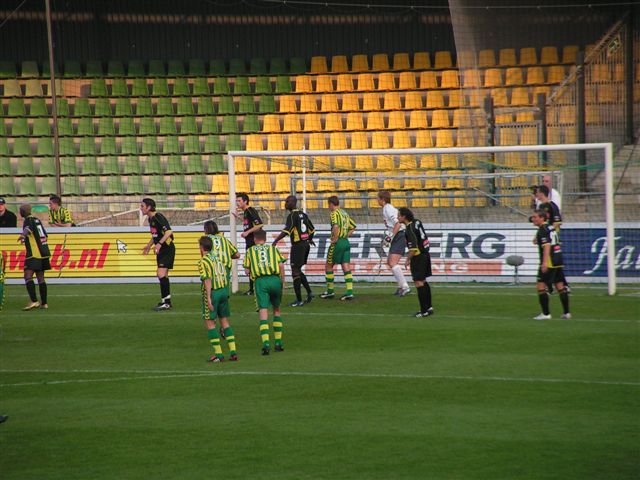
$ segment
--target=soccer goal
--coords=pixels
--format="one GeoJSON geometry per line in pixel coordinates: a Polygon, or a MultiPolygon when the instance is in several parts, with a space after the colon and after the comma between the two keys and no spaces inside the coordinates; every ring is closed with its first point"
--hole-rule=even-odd
{"type": "MultiPolygon", "coordinates": [[[[613,146],[609,143],[407,149],[236,151],[228,153],[228,170],[231,240],[243,248],[235,213],[235,192],[249,192],[253,203],[270,212],[272,224],[266,228],[275,236],[285,219],[284,197],[295,194],[318,228],[318,247],[309,262],[307,272],[318,280],[322,279],[324,257],[329,230],[326,198],[335,194],[360,226],[352,239],[352,260],[358,280],[390,281],[392,277],[385,265],[386,252],[383,240],[387,233],[376,194],[383,189],[391,192],[393,205],[410,207],[427,226],[430,237],[435,281],[456,282],[491,282],[534,281],[539,262],[537,249],[532,242],[534,230],[528,219],[535,205],[531,188],[549,180],[560,199],[563,218],[561,238],[568,276],[576,282],[607,283],[609,295],[615,294],[617,281],[638,282],[637,252],[631,247],[640,235],[631,212],[624,212],[623,221],[615,221],[613,146]],[[511,255],[521,257],[524,262],[517,270],[508,259],[511,255]]],[[[234,292],[244,273],[233,272],[234,292]]]]}

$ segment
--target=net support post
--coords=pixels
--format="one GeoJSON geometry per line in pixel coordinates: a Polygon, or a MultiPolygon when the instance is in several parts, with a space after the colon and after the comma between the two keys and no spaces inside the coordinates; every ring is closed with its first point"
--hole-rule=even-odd
{"type": "MultiPolygon", "coordinates": [[[[235,159],[233,154],[229,151],[228,156],[229,193],[229,229],[230,240],[233,245],[237,246],[237,227],[235,205],[236,188],[235,187],[235,159]]],[[[238,290],[238,269],[237,260],[232,263],[232,276],[231,289],[232,293],[236,293],[238,290]]]]}
{"type": "Polygon", "coordinates": [[[615,223],[614,192],[613,186],[614,182],[613,173],[613,143],[607,143],[604,148],[605,156],[605,197],[606,219],[607,258],[607,271],[608,295],[615,295],[616,291],[616,270],[615,223]]]}

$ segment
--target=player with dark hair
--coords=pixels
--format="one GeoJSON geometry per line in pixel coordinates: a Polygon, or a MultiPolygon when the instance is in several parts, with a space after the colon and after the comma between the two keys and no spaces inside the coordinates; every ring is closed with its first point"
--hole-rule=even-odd
{"type": "Polygon", "coordinates": [[[302,269],[306,265],[310,249],[310,245],[314,245],[313,238],[315,231],[313,224],[305,212],[297,208],[297,198],[291,194],[285,200],[285,208],[290,212],[286,220],[285,227],[274,241],[272,246],[276,246],[279,241],[288,235],[291,242],[291,250],[290,257],[294,290],[296,297],[296,301],[290,304],[291,307],[299,307],[311,302],[313,297],[311,289],[307,279],[302,269]],[[301,289],[303,285],[307,293],[307,297],[305,301],[302,300],[301,289]]]}
{"type": "Polygon", "coordinates": [[[51,269],[50,262],[50,251],[47,242],[47,234],[40,220],[31,214],[32,210],[31,205],[25,205],[20,206],[19,213],[24,220],[23,225],[23,230],[19,237],[18,242],[23,243],[26,251],[24,266],[24,278],[30,301],[23,309],[25,311],[37,308],[48,309],[47,296],[47,285],[45,279],[45,271],[51,269]],[[40,296],[40,303],[37,299],[35,285],[33,279],[34,273],[38,281],[38,285],[40,296]]]}
{"type": "Polygon", "coordinates": [[[213,242],[210,236],[202,236],[199,241],[201,259],[198,263],[198,269],[202,284],[202,315],[208,331],[208,337],[214,353],[207,361],[216,363],[224,361],[220,341],[220,336],[216,328],[216,317],[220,320],[221,328],[229,348],[230,360],[234,361],[238,360],[236,349],[235,336],[228,319],[230,315],[229,300],[228,277],[226,267],[221,256],[212,251],[213,242]]]}
{"type": "Polygon", "coordinates": [[[229,278],[231,273],[233,259],[239,259],[240,255],[235,245],[220,232],[216,222],[212,220],[208,220],[203,225],[205,234],[212,240],[212,247],[211,251],[223,261],[229,278]]]}
{"type": "Polygon", "coordinates": [[[151,234],[151,238],[147,245],[142,250],[143,255],[147,255],[153,245],[157,259],[157,275],[160,284],[161,300],[153,310],[160,311],[172,309],[170,289],[169,272],[173,267],[175,258],[175,248],[173,232],[169,223],[165,216],[156,211],[156,204],[154,200],[150,198],[144,198],[140,205],[140,210],[142,214],[147,216],[151,234]]]}
{"type": "Polygon", "coordinates": [[[49,224],[58,227],[69,227],[76,226],[72,218],[71,214],[68,209],[62,206],[62,199],[57,195],[51,195],[49,201],[49,224]]]}
{"type": "Polygon", "coordinates": [[[534,320],[547,320],[552,319],[549,308],[548,286],[553,285],[558,290],[563,309],[563,314],[561,318],[570,320],[571,316],[569,309],[569,293],[563,281],[564,276],[562,255],[560,238],[553,226],[548,223],[546,212],[542,210],[536,210],[531,218],[532,223],[538,228],[535,239],[537,245],[539,250],[540,264],[537,276],[537,287],[539,302],[543,312],[535,317],[534,320]]]}
{"type": "Polygon", "coordinates": [[[331,236],[330,245],[326,261],[325,270],[326,274],[327,290],[319,296],[321,298],[326,299],[335,297],[334,288],[334,265],[337,263],[341,265],[344,274],[346,289],[346,293],[339,299],[345,301],[349,301],[354,298],[353,291],[353,281],[350,263],[350,247],[349,238],[357,226],[353,220],[345,210],[339,207],[339,200],[337,196],[332,196],[328,198],[328,207],[330,211],[331,236]]]}
{"type": "Polygon", "coordinates": [[[383,218],[386,230],[385,235],[385,243],[389,245],[389,251],[387,260],[387,264],[391,270],[397,282],[397,288],[394,295],[399,296],[405,296],[409,294],[410,290],[399,262],[405,252],[406,246],[405,225],[398,221],[398,211],[391,203],[391,195],[389,191],[383,190],[378,193],[377,197],[378,203],[383,209],[383,218]]]}
{"type": "MultiPolygon", "coordinates": [[[[236,205],[243,213],[243,231],[240,236],[245,239],[247,252],[255,243],[254,234],[262,229],[263,223],[258,213],[255,208],[249,206],[249,196],[245,193],[238,193],[236,196],[236,205]]],[[[245,295],[253,295],[254,289],[253,281],[250,277],[249,284],[249,288],[245,295]]]]}
{"type": "Polygon", "coordinates": [[[262,345],[262,355],[270,355],[270,337],[268,315],[268,308],[272,305],[273,313],[273,324],[275,347],[276,352],[285,351],[282,341],[283,331],[283,325],[280,307],[285,279],[284,258],[276,246],[266,244],[266,232],[262,230],[257,230],[254,235],[255,243],[246,253],[243,265],[248,276],[255,281],[255,297],[259,315],[259,322],[262,345]]]}
{"type": "Polygon", "coordinates": [[[558,231],[559,231],[562,220],[561,213],[558,205],[550,199],[550,193],[548,187],[544,185],[541,185],[536,188],[536,199],[539,203],[537,209],[539,210],[543,210],[546,214],[548,222],[558,231]]]}
{"type": "Polygon", "coordinates": [[[420,220],[415,219],[413,212],[408,208],[402,207],[398,209],[398,220],[406,225],[405,233],[407,246],[409,252],[406,263],[410,266],[411,273],[417,290],[420,306],[420,310],[414,316],[417,318],[427,317],[434,314],[434,310],[432,306],[432,299],[430,286],[426,279],[432,275],[431,260],[429,249],[429,240],[423,225],[420,220]]]}

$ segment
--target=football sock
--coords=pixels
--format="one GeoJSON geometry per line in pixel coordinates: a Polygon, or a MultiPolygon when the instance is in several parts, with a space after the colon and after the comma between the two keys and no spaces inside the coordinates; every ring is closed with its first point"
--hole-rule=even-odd
{"type": "Polygon", "coordinates": [[[261,339],[263,346],[269,348],[269,325],[268,320],[260,320],[260,324],[259,324],[261,339]]]}
{"type": "Polygon", "coordinates": [[[282,343],[283,327],[282,319],[278,316],[274,316],[273,319],[274,338],[276,346],[277,345],[281,345],[282,343]]]}
{"type": "Polygon", "coordinates": [[[223,358],[220,342],[220,337],[218,332],[216,328],[208,330],[208,335],[209,341],[213,349],[215,355],[219,358],[223,358]]]}
{"type": "Polygon", "coordinates": [[[334,293],[334,275],[333,271],[326,271],[326,273],[327,293],[334,293]]]}
{"type": "Polygon", "coordinates": [[[538,292],[539,302],[540,304],[542,309],[542,313],[545,315],[549,315],[549,298],[548,294],[545,290],[544,292],[538,292]]]}
{"type": "Polygon", "coordinates": [[[235,337],[232,329],[230,326],[226,328],[225,327],[224,332],[225,338],[231,355],[236,354],[236,346],[235,337]]]}
{"type": "Polygon", "coordinates": [[[34,281],[29,279],[26,283],[26,288],[31,302],[36,302],[37,300],[35,285],[34,281]]]}
{"type": "Polygon", "coordinates": [[[302,286],[304,287],[307,292],[308,295],[311,295],[312,292],[306,276],[304,273],[301,273],[300,279],[301,279],[302,286]]]}
{"type": "Polygon", "coordinates": [[[391,268],[391,270],[397,282],[399,288],[403,288],[404,289],[408,287],[408,283],[405,279],[404,274],[402,271],[402,267],[399,265],[395,265],[395,266],[391,268]]]}
{"type": "Polygon", "coordinates": [[[162,300],[165,301],[169,301],[168,303],[170,303],[170,284],[169,278],[165,276],[159,279],[160,284],[161,296],[162,300]]]}
{"type": "Polygon", "coordinates": [[[346,294],[348,295],[352,295],[353,293],[353,279],[351,271],[347,271],[344,275],[346,287],[346,294]]]}
{"type": "Polygon", "coordinates": [[[296,298],[299,303],[302,299],[301,294],[301,278],[297,277],[298,278],[294,278],[293,283],[294,290],[296,297],[296,298]]]}
{"type": "Polygon", "coordinates": [[[430,286],[426,281],[423,286],[425,292],[425,299],[427,310],[432,307],[432,296],[430,286]]]}
{"type": "Polygon", "coordinates": [[[560,293],[560,298],[562,305],[563,309],[563,313],[565,314],[569,313],[569,295],[565,286],[559,293],[560,293]]]}
{"type": "Polygon", "coordinates": [[[429,309],[428,302],[428,295],[426,285],[422,285],[424,286],[417,287],[417,290],[420,307],[420,312],[425,312],[429,309]]]}
{"type": "Polygon", "coordinates": [[[253,292],[254,290],[254,283],[252,279],[250,277],[249,282],[249,291],[253,292]]]}
{"type": "Polygon", "coordinates": [[[46,282],[43,281],[42,283],[39,283],[39,291],[41,300],[41,304],[47,304],[47,286],[46,282]]]}

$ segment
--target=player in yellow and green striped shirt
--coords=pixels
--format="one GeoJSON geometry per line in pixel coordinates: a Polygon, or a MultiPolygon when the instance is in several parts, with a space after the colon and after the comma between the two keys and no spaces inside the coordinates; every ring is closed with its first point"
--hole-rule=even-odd
{"type": "Polygon", "coordinates": [[[284,351],[282,340],[283,325],[280,313],[280,307],[285,276],[284,265],[285,259],[277,248],[272,245],[266,245],[266,232],[259,230],[254,233],[255,244],[247,251],[244,262],[245,271],[254,282],[254,287],[256,302],[259,312],[259,321],[262,344],[262,355],[270,355],[270,338],[268,316],[268,309],[271,305],[273,309],[273,324],[275,347],[275,351],[279,352],[284,351]]]}
{"type": "Polygon", "coordinates": [[[220,232],[216,222],[209,220],[204,223],[204,231],[211,239],[213,243],[212,252],[221,258],[230,277],[232,266],[232,260],[240,258],[237,248],[226,238],[222,232],[220,232]]]}
{"type": "Polygon", "coordinates": [[[230,360],[235,362],[238,358],[236,350],[235,337],[228,319],[230,315],[228,281],[228,274],[222,257],[212,252],[213,244],[212,239],[208,236],[202,236],[199,240],[201,259],[198,263],[198,269],[202,284],[202,316],[208,331],[208,337],[215,354],[209,358],[209,362],[223,362],[224,358],[221,347],[219,334],[216,328],[216,317],[220,320],[222,330],[229,348],[230,360]]]}
{"type": "Polygon", "coordinates": [[[68,209],[62,206],[62,198],[56,195],[51,195],[49,201],[49,224],[54,226],[63,227],[69,227],[76,226],[72,218],[71,214],[68,209]]]}
{"type": "Polygon", "coordinates": [[[340,264],[344,274],[346,289],[346,293],[339,299],[344,301],[353,299],[353,280],[350,263],[350,244],[348,239],[356,228],[356,224],[346,211],[339,207],[339,200],[337,196],[332,196],[328,198],[328,205],[330,212],[331,236],[330,245],[326,261],[326,273],[327,291],[321,294],[320,298],[328,299],[335,297],[334,288],[334,264],[340,264]]]}

